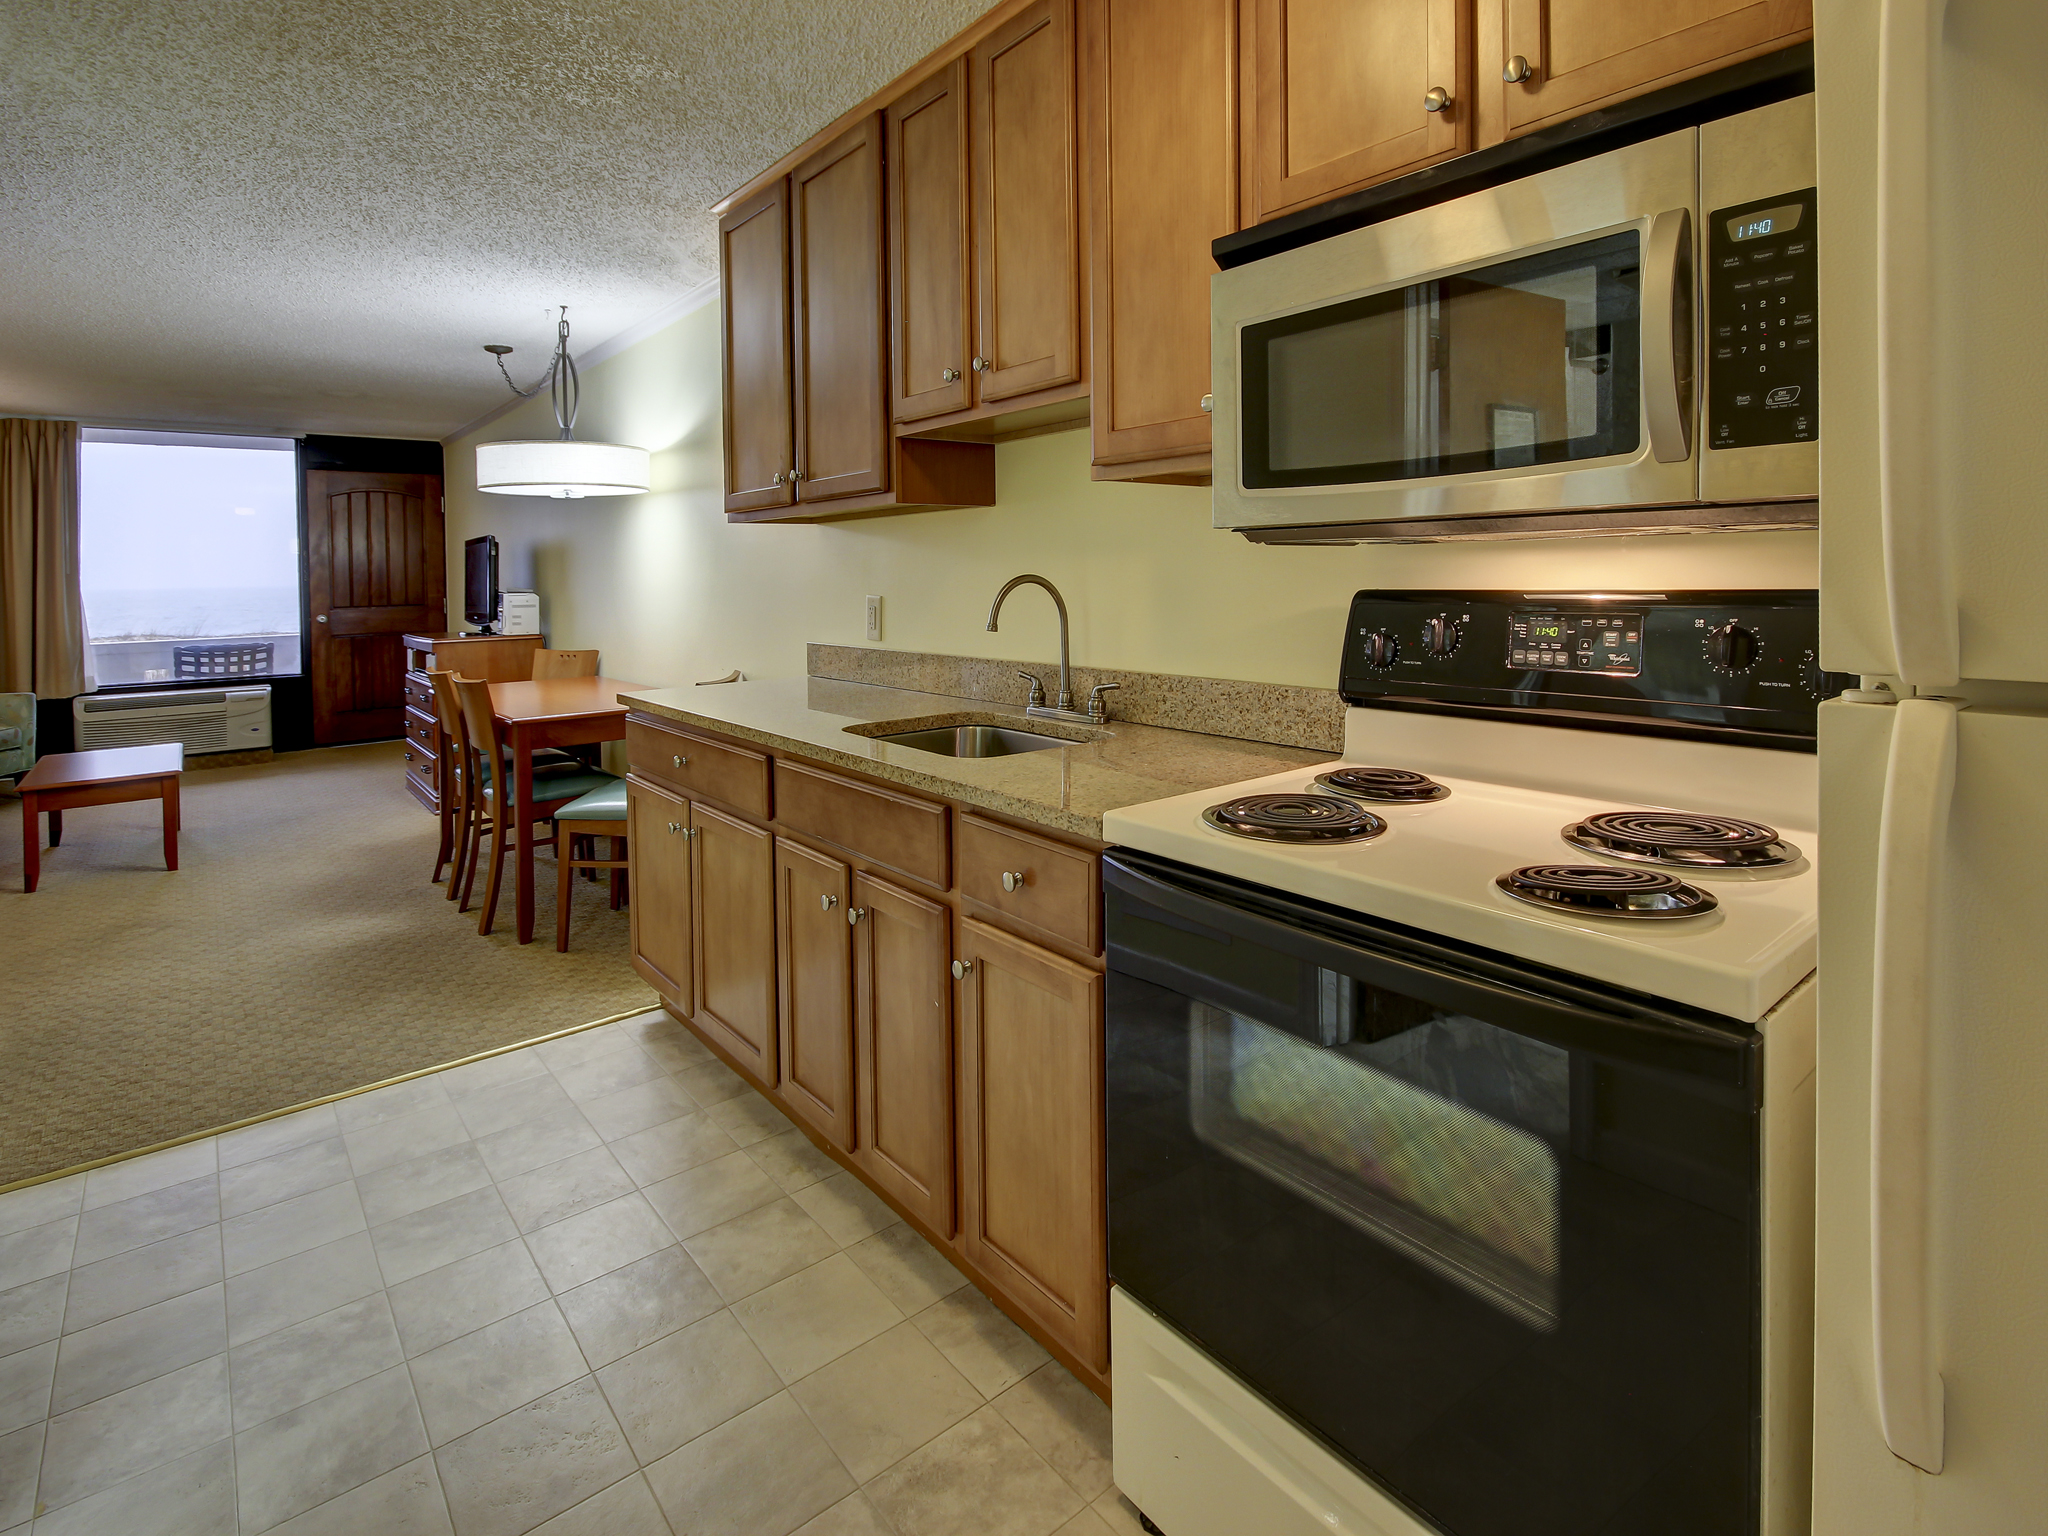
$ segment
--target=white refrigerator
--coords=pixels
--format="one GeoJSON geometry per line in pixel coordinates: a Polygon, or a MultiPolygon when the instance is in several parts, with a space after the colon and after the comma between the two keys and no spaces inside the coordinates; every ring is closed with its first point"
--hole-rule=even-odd
{"type": "Polygon", "coordinates": [[[1821,265],[1822,666],[1863,676],[1865,687],[1820,709],[1823,868],[1821,882],[1814,1527],[1817,1536],[1987,1536],[2048,1532],[2048,479],[2048,0],[1817,0],[1818,240],[1821,265]]]}

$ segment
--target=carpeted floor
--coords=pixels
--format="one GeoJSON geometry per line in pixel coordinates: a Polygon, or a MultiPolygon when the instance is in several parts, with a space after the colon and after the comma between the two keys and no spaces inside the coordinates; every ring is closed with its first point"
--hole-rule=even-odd
{"type": "Polygon", "coordinates": [[[577,881],[569,954],[553,949],[555,868],[546,852],[537,861],[537,941],[523,948],[513,941],[510,867],[496,932],[484,939],[429,880],[437,826],[404,789],[399,743],[289,753],[264,766],[191,771],[184,776],[180,872],[163,870],[156,802],[69,811],[62,848],[45,852],[38,893],[21,892],[20,801],[0,797],[0,1184],[138,1148],[651,1004],[654,997],[627,962],[628,912],[610,912],[601,884],[577,881]]]}

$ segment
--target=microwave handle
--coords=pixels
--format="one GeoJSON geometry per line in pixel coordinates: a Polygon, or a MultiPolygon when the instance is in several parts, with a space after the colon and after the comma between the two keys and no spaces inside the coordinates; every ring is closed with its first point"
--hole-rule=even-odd
{"type": "Polygon", "coordinates": [[[1647,289],[1642,307],[1643,329],[1641,348],[1644,391],[1652,456],[1660,463],[1682,462],[1690,457],[1692,417],[1692,295],[1690,211],[1677,208],[1660,213],[1651,221],[1644,267],[1647,289]]]}

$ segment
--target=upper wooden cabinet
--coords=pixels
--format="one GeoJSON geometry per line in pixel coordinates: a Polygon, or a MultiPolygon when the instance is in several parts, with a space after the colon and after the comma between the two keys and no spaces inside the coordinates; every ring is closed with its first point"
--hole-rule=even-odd
{"type": "Polygon", "coordinates": [[[1098,478],[1201,476],[1209,465],[1210,419],[1201,405],[1210,388],[1210,242],[1238,228],[1238,0],[1084,0],[1082,13],[1088,202],[1092,219],[1092,448],[1098,478]]]}
{"type": "Polygon", "coordinates": [[[792,373],[788,225],[788,181],[781,179],[732,208],[720,223],[723,317],[724,440],[727,512],[789,506],[793,501],[792,373]]]}
{"type": "Polygon", "coordinates": [[[973,374],[968,367],[973,332],[969,187],[969,128],[967,62],[959,58],[896,102],[886,112],[893,341],[892,374],[895,419],[903,423],[970,407],[973,374]]]}
{"type": "Polygon", "coordinates": [[[1620,6],[1609,0],[1497,0],[1503,11],[1502,58],[1479,67],[1480,87],[1503,92],[1505,133],[1512,137],[1796,42],[1812,34],[1812,0],[1633,0],[1620,6]]]}

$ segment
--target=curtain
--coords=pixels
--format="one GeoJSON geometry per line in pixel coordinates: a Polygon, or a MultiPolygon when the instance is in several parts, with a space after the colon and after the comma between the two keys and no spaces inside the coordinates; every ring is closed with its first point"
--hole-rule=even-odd
{"type": "Polygon", "coordinates": [[[0,418],[0,691],[31,691],[44,698],[69,698],[90,690],[90,669],[80,584],[79,482],[79,430],[78,423],[0,418]]]}

